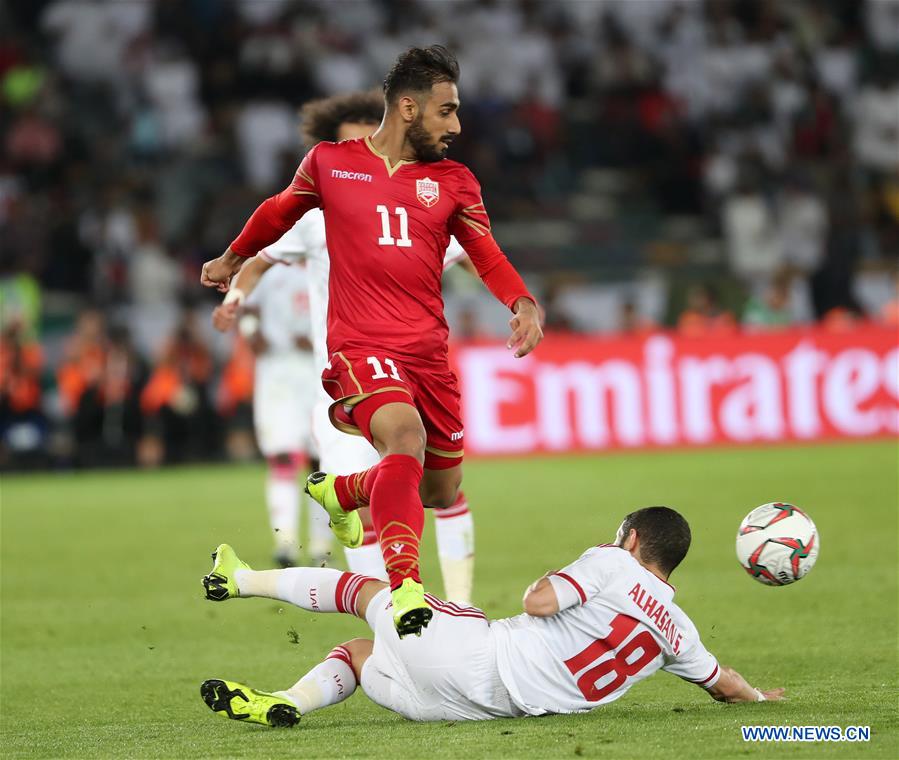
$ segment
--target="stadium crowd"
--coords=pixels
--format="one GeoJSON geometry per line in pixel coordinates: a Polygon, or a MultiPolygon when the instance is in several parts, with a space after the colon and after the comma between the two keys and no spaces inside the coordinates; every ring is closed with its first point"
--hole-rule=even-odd
{"type": "MultiPolygon", "coordinates": [[[[899,325],[896,270],[899,253],[899,3],[889,0],[694,0],[340,0],[147,0],[143,2],[37,0],[0,7],[0,137],[3,157],[0,163],[0,458],[23,452],[78,465],[137,461],[147,465],[217,454],[251,457],[252,350],[238,339],[217,342],[207,322],[213,296],[198,286],[199,264],[224,250],[259,199],[283,187],[301,155],[296,108],[309,98],[376,86],[397,52],[410,45],[441,41],[460,59],[463,133],[451,151],[479,177],[499,241],[543,296],[550,330],[640,332],[664,324],[691,335],[821,320],[839,330],[865,318],[899,325]]],[[[495,332],[475,287],[455,279],[448,284],[448,309],[457,336],[468,337],[495,332]]]]}

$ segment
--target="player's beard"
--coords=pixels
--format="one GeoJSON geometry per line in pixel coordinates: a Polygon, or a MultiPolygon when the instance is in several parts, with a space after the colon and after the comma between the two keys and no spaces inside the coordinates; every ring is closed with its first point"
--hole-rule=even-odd
{"type": "Polygon", "coordinates": [[[415,152],[417,160],[426,163],[441,161],[445,156],[448,149],[439,147],[439,141],[432,141],[430,135],[423,126],[423,118],[420,114],[413,121],[408,128],[406,133],[406,137],[415,152]]]}

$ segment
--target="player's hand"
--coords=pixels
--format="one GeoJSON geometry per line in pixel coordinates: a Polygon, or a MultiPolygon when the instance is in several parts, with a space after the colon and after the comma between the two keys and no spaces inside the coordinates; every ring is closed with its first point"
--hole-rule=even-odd
{"type": "Polygon", "coordinates": [[[507,347],[515,350],[515,358],[522,358],[531,352],[543,338],[543,334],[539,310],[534,302],[525,298],[520,298],[515,305],[515,315],[509,323],[513,331],[507,343],[507,347]]]}
{"type": "Polygon", "coordinates": [[[254,355],[259,356],[265,354],[269,349],[269,345],[268,343],[262,334],[262,332],[257,330],[257,331],[248,337],[247,340],[249,346],[254,355]]]}
{"type": "Polygon", "coordinates": [[[766,701],[782,701],[786,699],[785,694],[785,688],[774,688],[776,689],[767,690],[756,689],[762,694],[766,701]]]}
{"type": "Polygon", "coordinates": [[[215,308],[212,314],[212,323],[215,329],[221,332],[227,332],[234,326],[239,305],[236,301],[226,304],[221,304],[215,308]]]}
{"type": "Polygon", "coordinates": [[[204,263],[201,272],[201,284],[207,287],[212,287],[223,293],[228,291],[231,277],[239,271],[243,263],[243,259],[232,252],[229,248],[222,256],[204,263]]]}

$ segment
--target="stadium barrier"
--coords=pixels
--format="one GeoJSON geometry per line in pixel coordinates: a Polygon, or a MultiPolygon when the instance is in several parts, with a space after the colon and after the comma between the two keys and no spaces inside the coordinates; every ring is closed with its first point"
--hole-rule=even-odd
{"type": "Polygon", "coordinates": [[[878,437],[899,433],[899,339],[895,330],[868,324],[841,334],[814,328],[694,339],[661,332],[641,337],[548,336],[535,354],[516,360],[506,348],[494,345],[464,344],[453,346],[453,360],[462,388],[466,454],[510,454],[605,450],[638,447],[696,446],[878,437]]]}

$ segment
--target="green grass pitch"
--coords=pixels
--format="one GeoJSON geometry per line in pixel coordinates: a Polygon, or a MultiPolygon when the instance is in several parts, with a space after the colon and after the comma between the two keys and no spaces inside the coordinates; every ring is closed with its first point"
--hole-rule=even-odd
{"type": "MultiPolygon", "coordinates": [[[[610,540],[622,515],[632,507],[663,503],[680,508],[694,527],[693,550],[672,578],[679,602],[697,624],[709,649],[761,687],[786,686],[790,702],[727,707],[714,703],[700,690],[662,672],[637,686],[618,702],[585,715],[478,723],[412,724],[374,705],[360,692],[342,704],[306,717],[296,730],[274,730],[227,721],[211,713],[199,698],[198,686],[207,677],[228,677],[271,689],[288,687],[335,644],[368,632],[362,622],[340,616],[313,615],[266,600],[240,600],[218,605],[202,600],[200,581],[216,543],[230,541],[251,565],[266,567],[270,549],[262,492],[261,466],[193,468],[164,471],[4,476],[2,484],[2,691],[2,757],[382,757],[389,758],[492,757],[717,758],[747,756],[808,757],[897,757],[897,460],[894,442],[847,445],[757,448],[469,462],[465,481],[477,524],[476,602],[493,618],[517,613],[523,588],[546,570],[566,564],[589,545],[610,540]],[[771,500],[791,501],[807,509],[819,527],[823,545],[816,569],[801,583],[785,588],[766,588],[746,576],[734,560],[734,531],[749,508],[771,500]],[[872,726],[873,736],[868,744],[744,744],[740,724],[872,726]]],[[[426,584],[440,590],[430,526],[424,543],[426,584]]]]}

